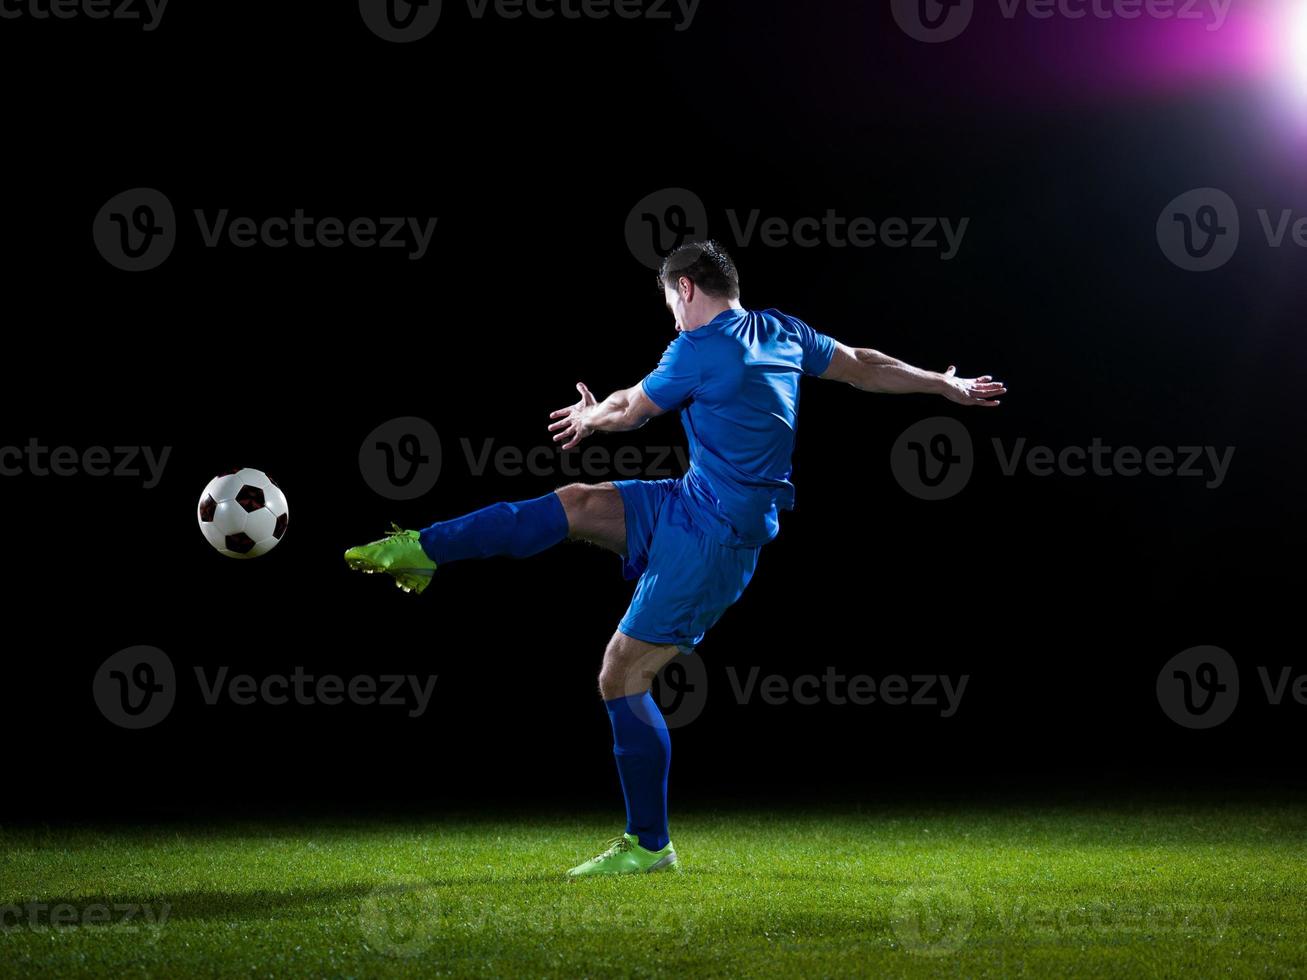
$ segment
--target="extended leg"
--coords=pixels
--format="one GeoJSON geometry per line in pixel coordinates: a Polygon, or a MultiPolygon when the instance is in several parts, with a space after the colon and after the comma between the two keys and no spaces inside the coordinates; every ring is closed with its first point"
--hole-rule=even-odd
{"type": "Polygon", "coordinates": [[[539,553],[568,538],[590,541],[620,553],[625,551],[624,509],[619,490],[611,484],[592,485],[575,484],[538,498],[516,502],[501,502],[457,518],[434,524],[420,532],[397,528],[388,538],[348,550],[344,556],[351,567],[361,571],[389,573],[405,590],[420,592],[426,588],[437,566],[454,561],[501,556],[523,558],[539,553]]]}
{"type": "Polygon", "coordinates": [[[500,502],[460,517],[436,523],[421,531],[419,537],[422,548],[436,565],[444,565],[455,561],[503,556],[517,558],[530,557],[564,540],[567,535],[567,517],[557,493],[551,493],[542,497],[518,502],[500,502]]]}
{"type": "Polygon", "coordinates": [[[503,556],[522,558],[536,554],[568,538],[590,541],[620,553],[625,547],[623,508],[619,491],[611,483],[597,485],[573,484],[534,500],[509,503],[501,502],[464,516],[432,525],[421,532],[422,547],[437,565],[465,559],[503,556]]]}

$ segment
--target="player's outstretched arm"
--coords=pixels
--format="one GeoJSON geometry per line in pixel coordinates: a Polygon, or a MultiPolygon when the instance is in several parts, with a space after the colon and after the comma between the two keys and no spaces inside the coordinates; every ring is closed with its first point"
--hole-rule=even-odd
{"type": "Polygon", "coordinates": [[[582,399],[575,404],[551,413],[550,418],[557,420],[549,426],[555,443],[562,443],[561,449],[570,450],[594,432],[620,432],[638,429],[650,419],[664,413],[644,392],[640,385],[615,392],[600,403],[582,382],[576,385],[582,399]]]}
{"type": "Polygon", "coordinates": [[[976,378],[961,378],[956,376],[956,368],[952,366],[942,373],[920,369],[890,356],[869,348],[852,348],[836,342],[836,350],[826,371],[820,375],[824,379],[844,382],[864,391],[897,394],[923,393],[941,395],[959,404],[995,407],[1001,403],[997,397],[1007,392],[1006,386],[987,375],[976,378]]]}

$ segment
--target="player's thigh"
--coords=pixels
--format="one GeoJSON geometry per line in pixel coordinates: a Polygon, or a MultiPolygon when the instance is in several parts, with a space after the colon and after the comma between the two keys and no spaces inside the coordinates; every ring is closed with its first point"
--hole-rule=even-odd
{"type": "Polygon", "coordinates": [[[661,669],[679,653],[678,648],[673,644],[656,644],[637,639],[619,631],[614,633],[606,649],[599,677],[600,693],[605,700],[642,694],[650,690],[654,678],[661,669]]]}
{"type": "Polygon", "coordinates": [[[589,542],[619,554],[625,554],[627,546],[624,505],[620,492],[613,483],[578,484],[563,487],[556,491],[563,505],[568,521],[570,538],[589,542]]]}

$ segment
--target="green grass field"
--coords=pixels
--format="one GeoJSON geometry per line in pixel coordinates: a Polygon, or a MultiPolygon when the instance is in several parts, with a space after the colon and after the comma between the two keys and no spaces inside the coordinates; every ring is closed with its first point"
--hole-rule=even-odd
{"type": "Polygon", "coordinates": [[[1138,976],[1289,975],[1307,970],[1307,812],[1300,805],[1240,804],[1220,806],[999,807],[845,810],[819,815],[750,813],[685,815],[672,826],[684,873],[568,883],[560,875],[570,863],[592,855],[616,826],[604,818],[406,822],[241,823],[199,828],[2,831],[0,970],[14,976],[583,976],[677,974],[705,976],[1138,976]]]}

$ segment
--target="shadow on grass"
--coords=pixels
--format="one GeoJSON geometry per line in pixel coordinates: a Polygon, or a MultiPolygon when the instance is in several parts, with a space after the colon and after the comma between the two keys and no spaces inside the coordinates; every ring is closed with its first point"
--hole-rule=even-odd
{"type": "Polygon", "coordinates": [[[161,926],[171,921],[217,920],[222,921],[299,919],[306,910],[373,899],[386,899],[438,889],[496,885],[511,886],[562,881],[559,875],[542,873],[533,875],[485,876],[458,878],[416,879],[412,882],[385,884],[356,883],[320,888],[244,891],[192,890],[144,895],[69,895],[0,903],[0,931],[29,928],[161,926]]]}

